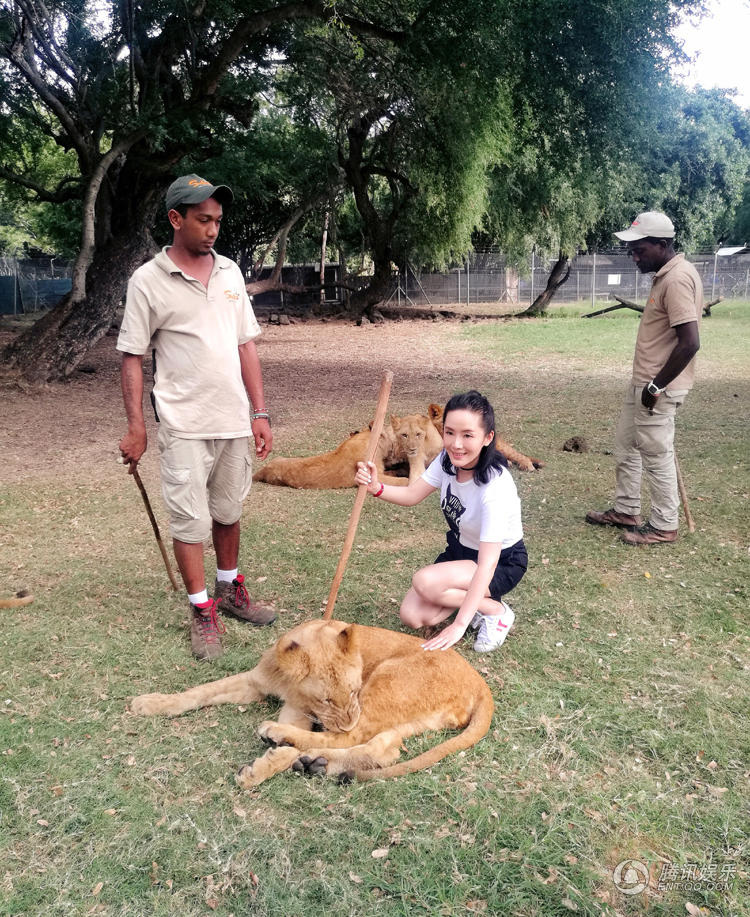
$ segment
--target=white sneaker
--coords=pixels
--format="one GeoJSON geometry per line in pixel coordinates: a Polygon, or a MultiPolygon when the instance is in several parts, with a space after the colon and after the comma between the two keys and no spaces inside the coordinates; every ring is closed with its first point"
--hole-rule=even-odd
{"type": "Polygon", "coordinates": [[[505,640],[515,620],[515,614],[507,603],[503,602],[504,610],[500,615],[480,615],[481,620],[479,632],[473,646],[476,652],[485,653],[493,651],[500,647],[505,640]]]}

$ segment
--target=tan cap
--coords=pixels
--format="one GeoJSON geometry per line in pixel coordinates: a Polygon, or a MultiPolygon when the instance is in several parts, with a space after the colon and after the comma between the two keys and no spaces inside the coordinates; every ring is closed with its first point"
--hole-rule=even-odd
{"type": "Polygon", "coordinates": [[[631,224],[629,229],[613,234],[624,242],[633,241],[649,237],[656,238],[674,238],[675,230],[672,221],[663,213],[655,211],[649,211],[638,214],[631,224]]]}

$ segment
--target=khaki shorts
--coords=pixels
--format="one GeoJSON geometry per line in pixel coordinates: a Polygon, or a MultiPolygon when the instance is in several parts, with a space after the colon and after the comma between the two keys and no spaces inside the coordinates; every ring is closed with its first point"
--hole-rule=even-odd
{"type": "Polygon", "coordinates": [[[208,440],[177,438],[160,423],[158,434],[158,445],[161,461],[162,494],[170,517],[170,532],[173,538],[186,543],[201,543],[210,537],[212,520],[230,526],[240,519],[243,502],[250,490],[252,479],[252,462],[248,437],[208,440]]]}

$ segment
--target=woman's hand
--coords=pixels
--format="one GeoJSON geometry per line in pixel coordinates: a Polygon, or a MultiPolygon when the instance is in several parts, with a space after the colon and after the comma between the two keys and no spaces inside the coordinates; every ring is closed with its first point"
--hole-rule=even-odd
{"type": "Polygon", "coordinates": [[[463,636],[466,630],[466,626],[459,624],[454,621],[435,636],[421,645],[424,650],[444,650],[448,649],[459,641],[463,636]]]}
{"type": "Polygon", "coordinates": [[[357,470],[355,474],[355,483],[358,485],[366,485],[368,493],[373,494],[380,490],[380,484],[378,477],[377,468],[373,462],[357,462],[357,470]]]}

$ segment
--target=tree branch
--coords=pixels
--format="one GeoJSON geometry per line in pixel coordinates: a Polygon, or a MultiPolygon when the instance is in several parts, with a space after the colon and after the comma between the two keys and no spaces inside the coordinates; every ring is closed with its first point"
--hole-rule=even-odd
{"type": "Polygon", "coordinates": [[[15,174],[4,167],[0,165],[0,177],[35,193],[40,201],[57,204],[76,199],[79,195],[79,179],[71,177],[66,177],[59,182],[54,192],[49,191],[36,183],[15,174]],[[77,186],[66,191],[63,186],[74,184],[77,186]]]}
{"type": "Polygon", "coordinates": [[[141,128],[114,145],[98,162],[91,175],[84,197],[82,211],[82,235],[81,248],[75,262],[72,273],[72,285],[70,301],[75,303],[84,300],[86,295],[86,274],[92,262],[95,248],[95,206],[100,187],[111,165],[137,142],[147,134],[146,128],[141,128]]]}
{"type": "Polygon", "coordinates": [[[296,223],[306,214],[319,204],[329,199],[332,190],[340,186],[337,184],[324,190],[299,207],[277,231],[253,266],[253,274],[257,276],[263,268],[265,261],[273,247],[278,244],[279,248],[274,272],[280,274],[283,263],[289,233],[296,223]]]}
{"type": "Polygon", "coordinates": [[[613,298],[617,300],[617,304],[589,313],[583,314],[582,317],[594,317],[616,310],[623,308],[629,308],[640,313],[644,312],[644,307],[638,304],[615,295],[613,298]]]}
{"type": "Polygon", "coordinates": [[[346,25],[353,33],[399,43],[405,39],[407,33],[384,28],[376,24],[350,16],[338,16],[335,6],[325,0],[312,0],[312,2],[293,2],[280,5],[255,14],[240,21],[200,78],[195,82],[189,102],[195,104],[201,99],[209,99],[215,94],[219,81],[246,46],[250,39],[280,24],[302,19],[332,21],[337,19],[346,25]]]}
{"type": "Polygon", "coordinates": [[[34,59],[34,50],[27,38],[24,42],[17,34],[10,45],[2,46],[6,57],[17,69],[41,100],[59,120],[61,125],[70,138],[72,144],[76,150],[82,163],[88,165],[92,154],[75,120],[59,97],[46,82],[37,69],[34,59]]]}

